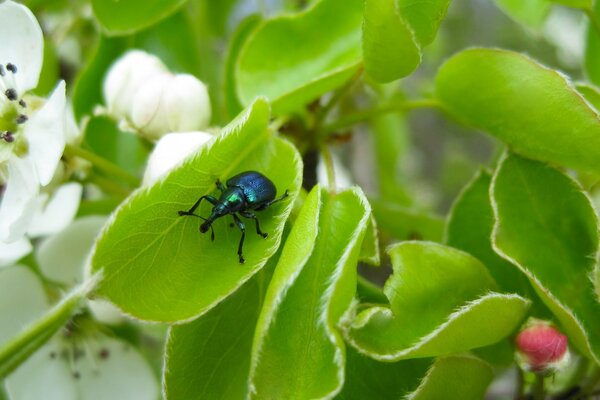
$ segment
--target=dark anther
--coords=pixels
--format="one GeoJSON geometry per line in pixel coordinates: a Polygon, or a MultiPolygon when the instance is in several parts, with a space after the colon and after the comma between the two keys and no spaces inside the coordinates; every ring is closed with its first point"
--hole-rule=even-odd
{"type": "Polygon", "coordinates": [[[7,63],[6,65],[6,69],[14,74],[17,73],[17,68],[14,64],[10,63],[7,63]]]}
{"type": "Polygon", "coordinates": [[[20,99],[18,104],[23,108],[26,108],[27,106],[26,102],[22,99],[20,99]]]}
{"type": "Polygon", "coordinates": [[[56,351],[55,353],[54,351],[50,353],[50,358],[52,359],[56,358],[56,351]]]}
{"type": "Polygon", "coordinates": [[[77,360],[83,357],[85,354],[84,350],[75,346],[73,348],[73,359],[76,360],[77,360]]]}
{"type": "Polygon", "coordinates": [[[16,122],[17,124],[21,124],[25,123],[28,119],[27,115],[21,114],[17,117],[16,122]]]}
{"type": "Polygon", "coordinates": [[[6,72],[3,65],[0,64],[0,76],[5,76],[6,72]]]}
{"type": "Polygon", "coordinates": [[[76,372],[73,372],[73,377],[76,379],[80,379],[81,375],[78,371],[74,371],[76,372]]]}
{"type": "Polygon", "coordinates": [[[17,99],[18,97],[16,90],[12,88],[10,88],[5,91],[5,93],[6,97],[10,100],[13,101],[17,99]]]}
{"type": "Polygon", "coordinates": [[[109,356],[109,350],[105,348],[102,348],[98,353],[100,358],[103,359],[107,359],[109,356]]]}
{"type": "Polygon", "coordinates": [[[14,142],[14,137],[12,132],[8,131],[6,132],[0,136],[3,139],[8,143],[10,143],[14,142]]]}

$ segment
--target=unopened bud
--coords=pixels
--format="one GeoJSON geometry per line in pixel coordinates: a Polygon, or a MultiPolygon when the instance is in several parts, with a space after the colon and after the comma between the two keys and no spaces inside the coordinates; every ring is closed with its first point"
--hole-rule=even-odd
{"type": "Polygon", "coordinates": [[[546,375],[553,373],[561,369],[569,362],[570,356],[568,349],[567,337],[564,335],[548,322],[532,319],[521,331],[516,338],[517,354],[519,363],[523,369],[546,375]]]}
{"type": "Polygon", "coordinates": [[[210,120],[211,112],[209,96],[205,85],[192,75],[184,74],[173,75],[166,73],[156,77],[141,87],[133,100],[131,119],[133,125],[143,135],[151,139],[157,139],[169,132],[197,131],[206,128],[210,120]]]}
{"type": "Polygon", "coordinates": [[[165,73],[167,69],[160,59],[152,55],[140,50],[130,50],[122,56],[110,67],[103,85],[103,91],[109,113],[116,118],[130,118],[132,103],[134,97],[142,85],[146,84],[155,76],[165,73]]]}

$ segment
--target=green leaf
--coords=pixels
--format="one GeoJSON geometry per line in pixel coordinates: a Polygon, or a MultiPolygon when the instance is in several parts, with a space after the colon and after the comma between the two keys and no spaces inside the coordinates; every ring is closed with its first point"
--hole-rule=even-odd
{"type": "Polygon", "coordinates": [[[255,327],[259,315],[266,286],[276,262],[276,256],[269,261],[265,267],[233,294],[201,317],[187,324],[173,326],[168,333],[165,358],[166,362],[163,372],[163,388],[166,398],[170,400],[205,399],[223,400],[246,399],[248,392],[248,376],[250,368],[250,359],[255,327]]]}
{"type": "Polygon", "coordinates": [[[492,368],[486,363],[472,356],[450,356],[437,359],[417,390],[405,398],[408,400],[444,400],[448,399],[477,400],[484,398],[485,392],[494,377],[492,368]]]}
{"type": "Polygon", "coordinates": [[[121,0],[117,1],[111,0],[92,0],[92,5],[94,14],[104,29],[111,35],[124,35],[133,33],[154,24],[175,12],[187,0],[121,0]]]}
{"type": "Polygon", "coordinates": [[[418,359],[408,360],[392,363],[386,363],[374,360],[358,352],[350,347],[347,352],[345,383],[341,393],[335,398],[339,400],[391,399],[400,399],[407,394],[415,390],[433,363],[433,359],[418,359]]]}
{"type": "Polygon", "coordinates": [[[425,212],[403,207],[387,201],[375,199],[370,199],[376,221],[379,228],[398,240],[406,240],[421,239],[440,242],[442,241],[444,228],[444,218],[425,212]]]}
{"type": "Polygon", "coordinates": [[[255,30],[259,25],[262,20],[260,15],[254,14],[243,20],[238,26],[230,40],[225,62],[224,92],[226,109],[228,117],[232,117],[238,114],[243,108],[236,91],[235,70],[241,50],[248,38],[255,30]]]}
{"type": "Polygon", "coordinates": [[[364,4],[364,15],[362,43],[364,56],[365,70],[375,81],[383,83],[393,81],[408,75],[420,64],[421,58],[420,48],[410,27],[398,13],[395,6],[395,0],[366,0],[364,4]]]}
{"type": "Polygon", "coordinates": [[[362,60],[360,44],[360,28],[362,17],[362,0],[322,0],[305,12],[290,16],[277,17],[263,23],[250,37],[241,51],[236,71],[236,80],[238,95],[243,104],[249,104],[257,95],[264,95],[270,99],[275,115],[298,109],[323,94],[341,85],[356,73],[362,60]]]}
{"type": "Polygon", "coordinates": [[[408,23],[412,29],[418,42],[423,46],[430,44],[434,40],[440,25],[446,14],[448,8],[450,4],[450,0],[395,0],[400,14],[408,23]]]}
{"type": "Polygon", "coordinates": [[[600,90],[596,87],[592,85],[584,83],[577,83],[576,88],[581,95],[598,111],[600,110],[600,90]]]}
{"type": "Polygon", "coordinates": [[[356,264],[370,214],[369,206],[361,191],[356,187],[331,196],[317,186],[309,195],[287,241],[268,289],[256,331],[250,376],[251,398],[320,398],[331,397],[340,391],[343,384],[345,360],[345,346],[337,326],[352,302],[356,289],[356,264]]]}
{"type": "MultiPolygon", "coordinates": [[[[98,239],[92,262],[93,271],[104,270],[104,277],[97,289],[97,294],[110,300],[127,313],[144,320],[176,322],[192,319],[206,312],[232,293],[260,269],[279,246],[283,226],[300,186],[301,172],[300,157],[292,145],[272,135],[267,126],[269,118],[268,104],[262,99],[257,99],[248,109],[194,155],[156,184],[136,192],[114,213],[112,222],[108,225],[98,239]],[[177,211],[189,209],[199,197],[216,192],[215,183],[217,178],[224,182],[234,174],[250,170],[261,171],[273,181],[280,196],[286,189],[291,194],[287,199],[258,214],[262,230],[270,235],[266,240],[254,233],[253,224],[248,228],[244,247],[245,265],[239,265],[236,251],[240,237],[239,230],[230,227],[228,218],[220,218],[213,224],[216,235],[215,243],[211,243],[209,235],[199,234],[199,219],[179,216],[177,211]]],[[[205,216],[210,212],[211,206],[205,202],[195,213],[205,216]]]]}
{"type": "Polygon", "coordinates": [[[359,261],[375,266],[380,265],[380,251],[378,235],[378,231],[375,219],[371,213],[367,226],[364,240],[363,240],[360,252],[359,261]]]}
{"type": "Polygon", "coordinates": [[[526,1],[518,0],[496,0],[496,3],[502,11],[517,22],[536,30],[541,29],[551,9],[551,2],[547,0],[530,0],[526,1]]]}
{"type": "Polygon", "coordinates": [[[516,267],[496,254],[492,248],[491,237],[494,221],[494,217],[489,192],[491,181],[491,174],[485,171],[479,171],[475,177],[465,188],[454,204],[450,212],[446,228],[446,244],[462,250],[476,257],[484,263],[502,291],[520,294],[528,298],[532,294],[532,289],[524,274],[516,267]]]}
{"type": "Polygon", "coordinates": [[[585,9],[592,9],[593,5],[593,0],[552,0],[553,3],[561,4],[569,7],[585,9]]]}
{"type": "Polygon", "coordinates": [[[600,326],[597,322],[600,308],[589,277],[595,265],[598,248],[598,222],[590,200],[582,191],[579,185],[567,175],[541,163],[510,154],[503,158],[494,177],[491,190],[496,221],[493,237],[494,248],[499,254],[519,267],[527,276],[540,297],[561,323],[571,342],[579,351],[598,362],[600,353],[600,326]]]}
{"type": "MultiPolygon", "coordinates": [[[[585,71],[590,81],[597,86],[600,86],[600,34],[596,25],[590,23],[587,27],[586,44],[584,62],[585,71]]],[[[600,2],[596,2],[593,11],[593,17],[600,22],[600,2]]]]}
{"type": "Polygon", "coordinates": [[[525,314],[529,302],[516,295],[506,295],[488,292],[495,287],[495,283],[483,265],[472,256],[455,249],[431,242],[404,242],[389,249],[394,272],[385,284],[384,291],[390,302],[390,306],[375,306],[362,310],[347,328],[347,338],[353,346],[373,358],[384,361],[396,361],[401,359],[438,356],[484,346],[497,342],[515,329],[525,314]],[[489,315],[495,315],[494,321],[490,321],[489,315]]]}
{"type": "Polygon", "coordinates": [[[600,126],[598,114],[581,96],[564,76],[556,71],[544,67],[525,56],[505,50],[489,49],[470,49],[455,55],[440,68],[436,80],[436,95],[449,112],[470,125],[484,130],[510,145],[515,152],[537,159],[550,161],[581,170],[599,172],[598,154],[600,150],[600,126]]]}

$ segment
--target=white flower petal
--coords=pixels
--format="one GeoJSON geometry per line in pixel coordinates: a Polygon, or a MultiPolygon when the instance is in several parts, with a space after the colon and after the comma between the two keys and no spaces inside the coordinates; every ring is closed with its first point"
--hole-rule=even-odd
{"type": "Polygon", "coordinates": [[[146,136],[151,139],[157,139],[169,132],[169,124],[165,114],[165,95],[170,89],[170,85],[174,77],[169,73],[164,73],[154,77],[139,88],[134,97],[132,103],[131,116],[132,124],[146,136]]]}
{"type": "Polygon", "coordinates": [[[82,281],[84,265],[94,242],[96,236],[106,221],[106,217],[92,216],[88,216],[77,220],[60,232],[48,238],[41,243],[36,252],[36,256],[41,272],[48,278],[54,281],[70,285],[72,285],[82,281]]]}
{"type": "Polygon", "coordinates": [[[6,380],[6,387],[10,398],[16,400],[79,400],[80,398],[77,392],[76,380],[73,376],[66,361],[60,355],[63,348],[58,341],[52,340],[35,353],[11,375],[6,380]]]}
{"type": "Polygon", "coordinates": [[[151,80],[153,76],[161,74],[168,70],[159,58],[140,50],[131,50],[118,59],[110,68],[104,81],[103,90],[109,113],[117,118],[131,118],[133,99],[140,87],[151,80]]]}
{"type": "Polygon", "coordinates": [[[51,181],[57,166],[63,153],[65,144],[65,132],[66,118],[65,109],[66,105],[65,92],[65,82],[61,81],[41,109],[34,113],[29,120],[24,126],[25,135],[28,141],[29,149],[30,154],[35,164],[39,177],[40,185],[45,186],[51,181]]]}
{"type": "Polygon", "coordinates": [[[49,307],[42,284],[35,274],[29,268],[22,266],[15,266],[0,270],[0,346],[6,342],[17,334],[30,323],[34,321],[42,315],[49,307]]]}
{"type": "Polygon", "coordinates": [[[143,179],[143,185],[151,185],[173,168],[182,162],[185,158],[194,153],[205,143],[212,138],[212,135],[204,132],[186,132],[184,133],[170,133],[162,137],[156,144],[154,149],[149,158],[143,179]]]}
{"type": "Polygon", "coordinates": [[[30,226],[28,233],[30,237],[35,237],[44,236],[56,233],[65,228],[69,225],[75,216],[79,207],[82,194],[82,186],[78,183],[72,182],[60,186],[52,195],[48,201],[45,195],[43,199],[43,204],[37,209],[30,226]]]}
{"type": "Polygon", "coordinates": [[[95,360],[95,366],[85,362],[85,356],[78,369],[81,377],[76,383],[79,388],[82,400],[99,400],[116,399],[139,400],[154,400],[158,398],[159,394],[157,381],[149,365],[136,349],[121,341],[105,337],[101,337],[100,339],[89,344],[95,360]]]}
{"type": "Polygon", "coordinates": [[[27,238],[24,237],[16,241],[9,243],[0,242],[0,268],[14,264],[17,261],[28,254],[32,251],[32,246],[30,242],[27,238]]]}
{"type": "Polygon", "coordinates": [[[35,17],[28,8],[12,1],[6,1],[0,5],[0,36],[2,39],[2,44],[0,47],[0,64],[12,63],[17,66],[17,72],[15,78],[19,94],[36,87],[41,70],[43,58],[43,36],[42,31],[35,17]]]}
{"type": "Polygon", "coordinates": [[[36,200],[39,190],[38,178],[33,163],[29,157],[23,158],[14,157],[9,161],[8,168],[8,174],[9,178],[6,189],[0,205],[0,240],[9,243],[20,239],[25,233],[29,226],[35,210],[36,200]]]}
{"type": "Polygon", "coordinates": [[[186,74],[176,74],[171,82],[169,89],[165,93],[166,98],[164,103],[166,108],[166,116],[169,126],[169,131],[190,131],[199,130],[205,128],[209,125],[211,116],[211,106],[207,88],[202,82],[192,75],[186,74]]]}
{"type": "Polygon", "coordinates": [[[119,324],[124,322],[127,317],[113,304],[106,300],[100,299],[94,300],[88,300],[88,306],[95,319],[103,323],[113,325],[119,324]]]}

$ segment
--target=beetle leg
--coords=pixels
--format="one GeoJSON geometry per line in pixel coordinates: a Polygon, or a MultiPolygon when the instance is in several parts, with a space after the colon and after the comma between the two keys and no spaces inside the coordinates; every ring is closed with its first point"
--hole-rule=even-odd
{"type": "Polygon", "coordinates": [[[242,264],[246,261],[244,260],[242,250],[245,237],[245,226],[244,224],[239,218],[236,214],[231,214],[236,224],[241,231],[241,236],[238,248],[238,252],[239,260],[240,264],[242,264]]]}
{"type": "Polygon", "coordinates": [[[177,213],[181,216],[190,215],[194,215],[194,211],[197,209],[203,199],[205,199],[215,206],[218,202],[218,198],[217,200],[214,196],[209,195],[205,195],[200,197],[189,210],[185,211],[181,210],[177,213]]]}
{"type": "Polygon", "coordinates": [[[218,189],[222,192],[224,192],[226,190],[225,186],[221,183],[219,179],[217,179],[215,183],[218,189]]]}
{"type": "Polygon", "coordinates": [[[268,234],[262,232],[259,225],[259,221],[256,215],[253,213],[246,211],[244,212],[240,212],[239,214],[246,218],[252,219],[255,221],[257,234],[265,238],[269,235],[268,234]]]}
{"type": "Polygon", "coordinates": [[[266,203],[255,209],[256,211],[260,211],[264,210],[273,204],[278,202],[288,197],[288,190],[286,190],[284,194],[280,197],[272,200],[266,203]]]}

